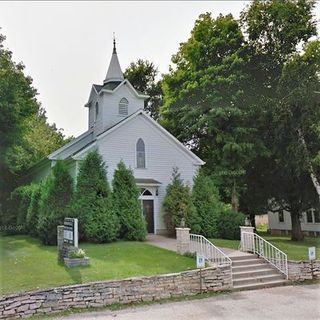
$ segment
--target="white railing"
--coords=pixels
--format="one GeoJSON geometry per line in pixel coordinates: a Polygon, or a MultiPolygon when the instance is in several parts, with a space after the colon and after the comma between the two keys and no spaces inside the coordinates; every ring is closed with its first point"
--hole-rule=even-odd
{"type": "Polygon", "coordinates": [[[247,232],[241,232],[241,251],[253,253],[264,259],[279,270],[281,272],[286,275],[288,280],[288,272],[287,255],[269,242],[264,239],[255,233],[247,232]]]}
{"type": "Polygon", "coordinates": [[[231,266],[232,264],[232,260],[223,252],[220,249],[215,246],[207,239],[203,236],[202,235],[190,234],[190,253],[197,253],[203,255],[204,257],[211,265],[216,266],[231,266]]]}

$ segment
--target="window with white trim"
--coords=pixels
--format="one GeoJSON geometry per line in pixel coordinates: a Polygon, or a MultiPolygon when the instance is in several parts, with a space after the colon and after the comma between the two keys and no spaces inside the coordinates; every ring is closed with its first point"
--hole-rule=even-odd
{"type": "Polygon", "coordinates": [[[278,212],[279,222],[284,222],[284,212],[285,211],[281,210],[278,212]]]}
{"type": "Polygon", "coordinates": [[[137,168],[144,168],[146,167],[145,158],[145,146],[144,142],[140,137],[136,145],[136,156],[137,168]]]}
{"type": "Polygon", "coordinates": [[[122,98],[119,103],[119,112],[118,110],[119,115],[128,115],[128,105],[129,103],[127,99],[126,98],[122,98]]]}
{"type": "Polygon", "coordinates": [[[309,223],[313,223],[313,214],[312,209],[308,210],[306,212],[306,222],[309,223]]]}

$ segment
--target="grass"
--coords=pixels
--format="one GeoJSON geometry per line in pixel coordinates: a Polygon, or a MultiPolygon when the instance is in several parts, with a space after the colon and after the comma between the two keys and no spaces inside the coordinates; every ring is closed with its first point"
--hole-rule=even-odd
{"type": "MultiPolygon", "coordinates": [[[[320,254],[320,238],[306,237],[303,241],[299,242],[295,241],[292,241],[290,236],[274,236],[269,234],[263,229],[258,229],[258,234],[266,240],[270,242],[282,251],[287,254],[289,260],[308,260],[308,247],[316,247],[317,255],[320,254]]],[[[211,242],[218,247],[227,248],[238,250],[240,242],[239,240],[214,239],[210,239],[211,242]]]]}
{"type": "Polygon", "coordinates": [[[0,293],[3,294],[70,284],[76,284],[102,280],[119,279],[136,276],[143,276],[176,272],[195,268],[195,262],[191,258],[177,255],[173,252],[146,244],[142,242],[119,242],[108,244],[95,244],[83,243],[79,246],[85,250],[90,259],[90,266],[86,267],[65,268],[64,265],[57,262],[57,246],[43,246],[36,240],[28,236],[2,236],[0,239],[0,285],[0,293]]]}
{"type": "Polygon", "coordinates": [[[268,234],[265,232],[258,232],[259,235],[287,254],[289,260],[308,260],[308,247],[316,247],[317,254],[320,254],[320,238],[307,237],[302,241],[296,242],[298,241],[292,241],[290,236],[277,236],[268,234]]]}
{"type": "Polygon", "coordinates": [[[228,248],[232,249],[237,250],[239,249],[240,241],[238,240],[233,240],[223,239],[213,238],[215,239],[210,239],[210,240],[215,246],[223,248],[228,248]]]}

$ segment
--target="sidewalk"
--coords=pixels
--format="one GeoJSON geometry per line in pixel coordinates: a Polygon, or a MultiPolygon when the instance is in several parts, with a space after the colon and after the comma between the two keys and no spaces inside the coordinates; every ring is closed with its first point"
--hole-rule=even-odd
{"type": "MultiPolygon", "coordinates": [[[[164,236],[159,235],[149,234],[146,239],[146,243],[152,245],[165,249],[170,250],[176,252],[176,240],[175,238],[171,238],[164,236]]],[[[218,248],[226,254],[231,257],[238,256],[251,255],[237,250],[227,248],[218,248]]]]}

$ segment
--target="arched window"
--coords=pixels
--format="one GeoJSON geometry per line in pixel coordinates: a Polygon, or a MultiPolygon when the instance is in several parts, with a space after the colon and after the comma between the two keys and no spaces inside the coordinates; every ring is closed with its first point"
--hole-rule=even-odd
{"type": "Polygon", "coordinates": [[[126,98],[122,98],[119,103],[119,115],[128,115],[128,105],[129,103],[127,99],[126,98]]]}
{"type": "Polygon", "coordinates": [[[136,150],[137,164],[137,168],[145,168],[145,146],[144,142],[140,137],[136,145],[136,150]]]}
{"type": "Polygon", "coordinates": [[[95,107],[95,119],[97,119],[99,115],[99,106],[98,102],[96,102],[95,107]]]}
{"type": "Polygon", "coordinates": [[[148,196],[152,196],[152,194],[150,190],[145,188],[142,188],[140,189],[141,195],[148,196]]]}

